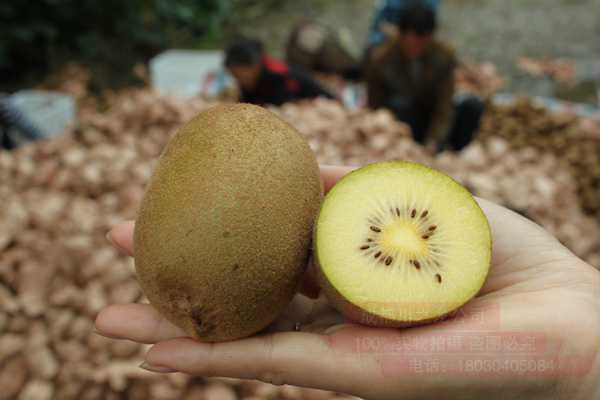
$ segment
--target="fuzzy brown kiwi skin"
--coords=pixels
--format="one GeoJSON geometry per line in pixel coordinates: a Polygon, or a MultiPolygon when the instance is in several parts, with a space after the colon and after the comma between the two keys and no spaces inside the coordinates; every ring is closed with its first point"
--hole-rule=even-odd
{"type": "MultiPolygon", "coordinates": [[[[318,222],[327,197],[326,196],[317,215],[313,229],[313,264],[318,284],[331,305],[350,321],[367,326],[385,328],[406,328],[420,326],[439,322],[455,316],[462,307],[476,297],[476,293],[454,309],[449,312],[433,318],[413,321],[392,320],[372,313],[356,305],[349,301],[334,287],[326,276],[321,265],[317,244],[318,234],[318,222]]],[[[360,168],[358,168],[348,173],[345,177],[357,173],[361,170],[375,165],[374,163],[360,168]]],[[[413,164],[413,163],[402,161],[389,161],[386,163],[413,164]]],[[[478,203],[474,199],[475,207],[478,207],[481,213],[485,216],[478,203]]],[[[489,257],[491,261],[492,242],[490,239],[489,257]]],[[[446,175],[455,183],[464,188],[464,187],[450,176],[446,175]]],[[[417,164],[427,169],[433,169],[425,165],[417,164]]],[[[488,222],[487,226],[491,236],[491,229],[488,222]]],[[[489,276],[489,267],[487,273],[489,276]]]]}
{"type": "Polygon", "coordinates": [[[205,342],[219,342],[247,337],[265,328],[283,311],[293,296],[306,270],[314,222],[322,197],[322,186],[317,161],[308,144],[296,130],[280,118],[257,106],[239,104],[217,106],[203,112],[178,130],[164,150],[147,187],[139,210],[134,233],[135,262],[138,280],[151,304],[167,319],[184,330],[190,336],[205,342]],[[216,184],[225,180],[228,185],[216,184]]]}

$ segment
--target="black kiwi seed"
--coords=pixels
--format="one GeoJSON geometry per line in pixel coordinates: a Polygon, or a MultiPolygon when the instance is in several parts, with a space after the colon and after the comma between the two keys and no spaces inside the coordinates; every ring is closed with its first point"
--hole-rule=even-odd
{"type": "Polygon", "coordinates": [[[373,239],[369,238],[368,237],[367,242],[373,242],[373,239]]]}
{"type": "Polygon", "coordinates": [[[428,230],[430,231],[434,231],[437,227],[436,225],[433,225],[429,227],[428,230]]]}
{"type": "Polygon", "coordinates": [[[388,265],[390,265],[392,263],[393,259],[392,257],[388,256],[385,260],[385,264],[388,265]]]}
{"type": "Polygon", "coordinates": [[[442,282],[442,278],[440,274],[436,274],[435,276],[438,283],[441,283],[442,282]]]}
{"type": "Polygon", "coordinates": [[[379,251],[374,255],[374,258],[379,258],[379,257],[382,253],[383,252],[379,251]]]}
{"type": "Polygon", "coordinates": [[[381,231],[381,229],[375,226],[371,226],[370,228],[373,232],[380,233],[381,231]]]}
{"type": "Polygon", "coordinates": [[[396,211],[396,215],[399,217],[400,216],[400,212],[399,208],[396,208],[395,211],[396,211]]]}
{"type": "Polygon", "coordinates": [[[416,269],[420,270],[421,266],[419,262],[416,260],[412,260],[412,263],[416,269]]]}
{"type": "Polygon", "coordinates": [[[428,210],[426,210],[421,214],[421,218],[425,218],[428,214],[428,210]]]}
{"type": "Polygon", "coordinates": [[[422,239],[426,240],[430,238],[430,236],[429,235],[425,235],[421,237],[423,238],[422,239]]]}
{"type": "Polygon", "coordinates": [[[368,245],[364,245],[359,248],[362,250],[366,250],[370,248],[370,246],[368,245]]]}
{"type": "Polygon", "coordinates": [[[417,213],[415,209],[413,209],[411,213],[411,218],[415,218],[416,214],[417,213]]]}

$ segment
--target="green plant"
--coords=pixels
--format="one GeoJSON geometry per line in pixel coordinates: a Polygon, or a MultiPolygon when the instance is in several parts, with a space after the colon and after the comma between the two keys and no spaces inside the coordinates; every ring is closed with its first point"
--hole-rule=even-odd
{"type": "Polygon", "coordinates": [[[30,73],[47,72],[68,60],[78,60],[89,64],[108,63],[130,67],[133,59],[144,59],[169,46],[190,46],[199,41],[219,41],[221,36],[221,28],[232,7],[232,1],[208,0],[197,1],[193,0],[130,0],[126,1],[110,0],[99,2],[95,0],[39,0],[28,3],[25,8],[20,0],[0,1],[0,73],[21,76],[30,73]]]}

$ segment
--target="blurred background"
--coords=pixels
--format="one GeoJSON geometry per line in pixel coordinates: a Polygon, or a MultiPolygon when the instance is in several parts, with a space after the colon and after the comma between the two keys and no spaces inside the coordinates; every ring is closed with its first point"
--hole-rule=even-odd
{"type": "Polygon", "coordinates": [[[0,3],[0,283],[0,399],[225,399],[343,399],[342,394],[228,379],[190,379],[179,374],[157,375],[138,369],[145,347],[129,342],[118,342],[93,334],[93,318],[106,304],[144,301],[129,259],[108,245],[104,235],[115,223],[134,218],[155,161],[174,130],[200,111],[217,103],[243,100],[265,105],[295,126],[305,136],[321,163],[355,165],[390,159],[414,160],[444,170],[476,194],[502,204],[542,225],[581,258],[600,269],[600,0],[424,0],[415,5],[412,0],[279,1],[271,0],[132,0],[128,1],[56,0],[5,0],[0,3]]]}

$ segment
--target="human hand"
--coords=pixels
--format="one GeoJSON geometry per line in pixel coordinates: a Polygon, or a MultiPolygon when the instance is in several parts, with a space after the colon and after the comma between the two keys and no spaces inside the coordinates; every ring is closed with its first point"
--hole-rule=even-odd
{"type": "MultiPolygon", "coordinates": [[[[464,307],[457,317],[435,324],[407,329],[379,329],[347,323],[322,297],[313,300],[298,294],[280,319],[264,333],[244,339],[222,343],[202,343],[186,337],[184,332],[163,318],[150,304],[111,305],[100,312],[96,321],[98,333],[117,339],[126,339],[153,345],[146,355],[144,367],[155,372],[182,372],[193,375],[230,377],[317,388],[352,394],[369,399],[505,399],[509,398],[586,400],[600,398],[600,273],[576,257],[540,227],[513,212],[487,201],[478,199],[490,222],[494,243],[491,272],[479,295],[464,307]]],[[[133,221],[116,226],[110,233],[111,242],[128,254],[133,255],[133,221]]],[[[351,169],[339,167],[321,167],[326,190],[351,169]]]]}
{"type": "Polygon", "coordinates": [[[423,145],[423,149],[426,154],[433,157],[438,151],[438,143],[434,140],[429,140],[423,145]]]}
{"type": "Polygon", "coordinates": [[[387,39],[395,39],[399,37],[400,36],[400,32],[398,28],[395,24],[383,21],[381,24],[380,30],[383,32],[387,39]]]}

